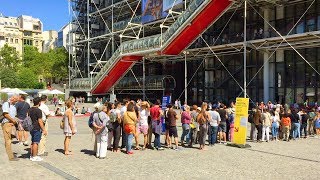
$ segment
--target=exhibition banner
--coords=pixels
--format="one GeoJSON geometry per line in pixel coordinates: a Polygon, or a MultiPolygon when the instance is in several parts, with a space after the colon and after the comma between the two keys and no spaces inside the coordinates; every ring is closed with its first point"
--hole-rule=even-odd
{"type": "Polygon", "coordinates": [[[240,145],[244,145],[246,144],[247,128],[248,118],[249,100],[248,98],[238,98],[236,99],[235,112],[234,133],[234,136],[233,143],[240,145]]]}

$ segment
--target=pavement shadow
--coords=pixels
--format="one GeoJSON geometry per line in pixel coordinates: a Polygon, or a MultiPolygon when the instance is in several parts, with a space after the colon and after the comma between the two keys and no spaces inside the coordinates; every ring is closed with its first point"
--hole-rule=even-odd
{"type": "Polygon", "coordinates": [[[64,150],[62,149],[57,149],[54,151],[64,154],[64,150]]]}
{"type": "Polygon", "coordinates": [[[95,156],[95,152],[93,150],[83,149],[79,152],[81,152],[85,154],[86,155],[95,156]]]}

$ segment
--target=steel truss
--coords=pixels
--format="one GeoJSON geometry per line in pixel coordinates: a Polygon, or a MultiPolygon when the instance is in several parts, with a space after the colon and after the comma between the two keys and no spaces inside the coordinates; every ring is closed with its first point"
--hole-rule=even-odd
{"type": "MultiPolygon", "coordinates": [[[[93,0],[70,0],[71,22],[74,26],[72,30],[76,38],[74,42],[69,42],[70,48],[75,48],[76,52],[70,55],[70,79],[76,78],[87,78],[91,79],[91,85],[86,87],[88,92],[92,87],[92,79],[101,69],[122,42],[132,39],[137,39],[165,32],[167,27],[174,23],[177,18],[190,2],[189,0],[185,0],[185,5],[181,8],[175,9],[171,8],[165,19],[160,20],[145,24],[141,24],[141,0],[111,0],[107,1],[93,0]]],[[[248,53],[252,50],[273,52],[270,57],[277,50],[296,49],[308,47],[316,47],[320,46],[320,31],[316,31],[299,34],[292,34],[282,35],[268,22],[270,28],[277,33],[277,37],[272,37],[254,40],[250,40],[246,42],[248,53]]],[[[205,46],[196,48],[192,45],[185,50],[188,53],[187,60],[185,55],[181,54],[177,56],[159,56],[156,54],[146,57],[150,62],[173,61],[189,61],[197,59],[218,58],[225,69],[243,91],[251,83],[252,78],[245,87],[240,85],[229,71],[223,64],[219,57],[226,54],[240,54],[244,52],[244,42],[229,43],[221,45],[209,45],[204,38],[200,34],[199,39],[205,42],[205,46]]],[[[249,7],[261,16],[257,10],[257,7],[262,6],[272,7],[272,6],[292,4],[301,2],[302,0],[291,1],[279,0],[248,0],[249,7]]],[[[234,7],[229,10],[234,12],[232,16],[236,13],[237,9],[243,8],[243,0],[238,0],[234,7]]],[[[223,33],[231,18],[226,22],[225,26],[219,36],[223,33]]],[[[308,10],[302,15],[302,18],[308,10]]],[[[302,58],[307,62],[306,58],[302,58]]],[[[256,75],[261,71],[262,67],[256,75]]]]}

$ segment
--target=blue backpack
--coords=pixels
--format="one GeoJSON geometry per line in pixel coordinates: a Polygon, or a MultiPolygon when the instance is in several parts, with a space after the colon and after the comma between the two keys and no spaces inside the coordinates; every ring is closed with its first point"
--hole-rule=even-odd
{"type": "Polygon", "coordinates": [[[89,116],[88,124],[89,128],[93,129],[93,117],[96,112],[92,112],[94,113],[91,113],[90,118],[89,116]]]}

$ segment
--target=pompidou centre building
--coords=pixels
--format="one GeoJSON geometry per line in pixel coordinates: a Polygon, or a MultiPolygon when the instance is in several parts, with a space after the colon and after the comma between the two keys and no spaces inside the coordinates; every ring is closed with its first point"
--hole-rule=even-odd
{"type": "Polygon", "coordinates": [[[318,102],[320,95],[320,48],[320,0],[166,0],[69,0],[70,18],[70,29],[68,46],[69,54],[69,73],[70,95],[81,95],[93,100],[96,96],[106,97],[113,93],[120,99],[128,97],[132,99],[143,98],[152,102],[164,95],[170,95],[173,100],[178,99],[189,104],[199,104],[204,101],[211,102],[220,101],[228,103],[238,97],[249,97],[251,102],[269,101],[284,103],[302,103],[307,100],[311,103],[318,102]]]}

